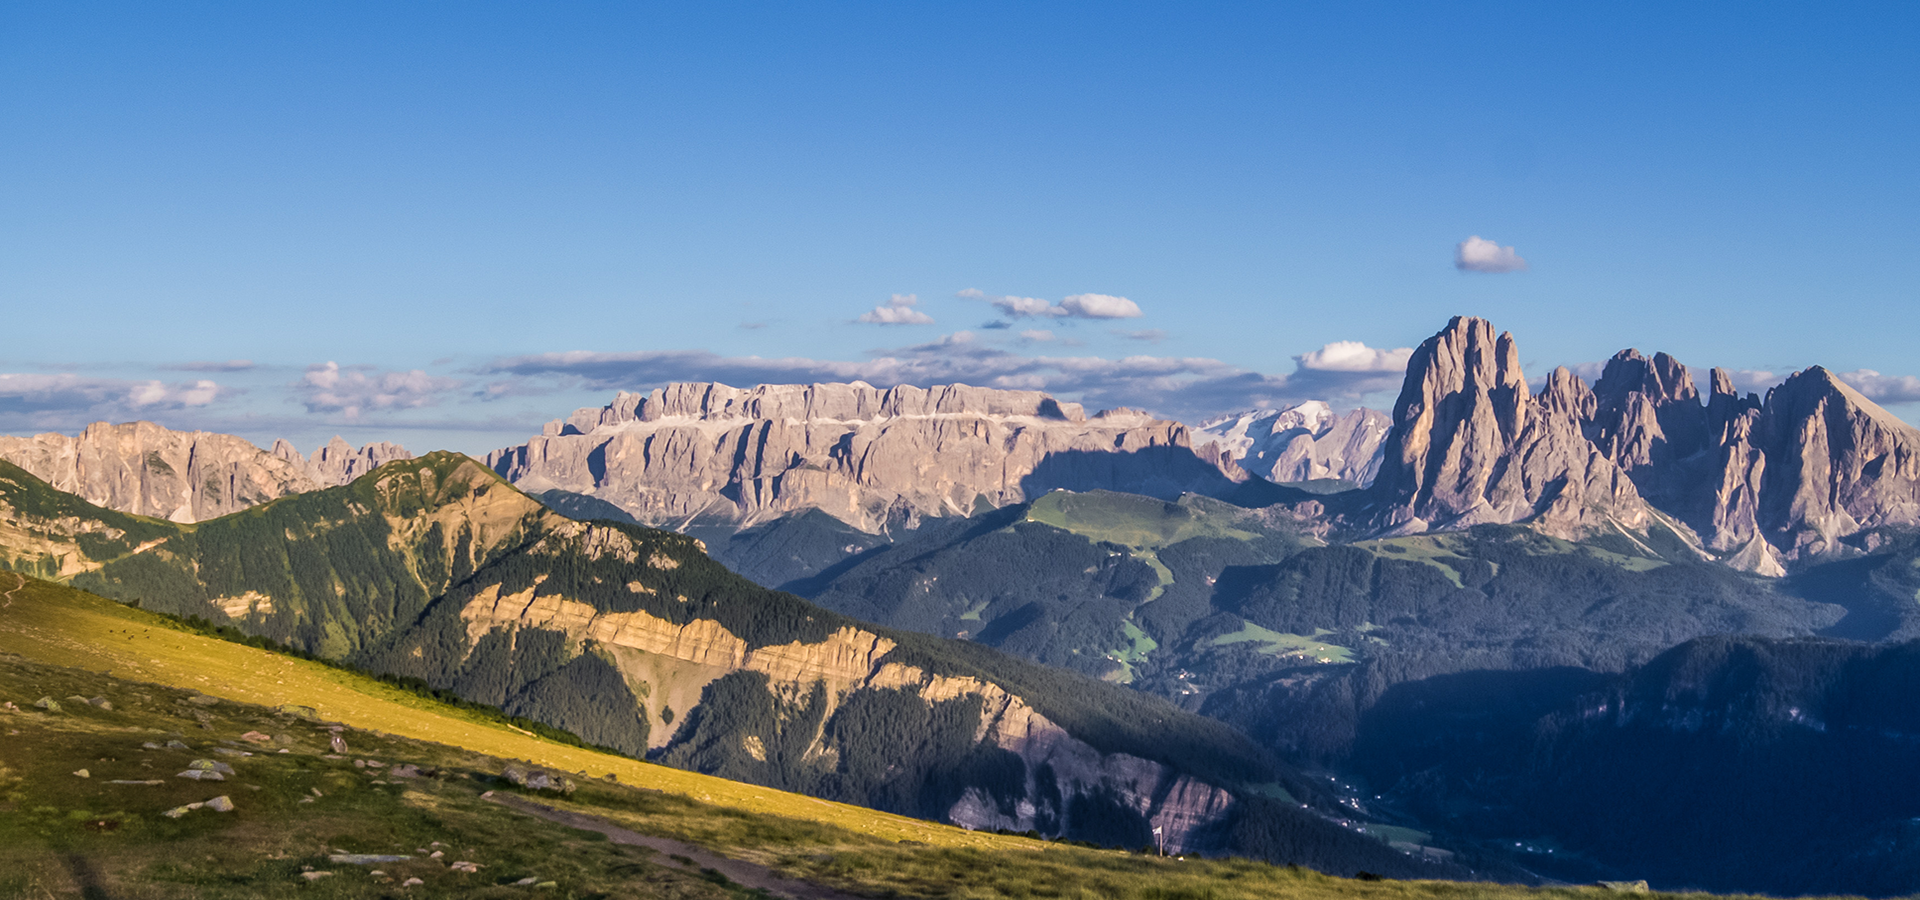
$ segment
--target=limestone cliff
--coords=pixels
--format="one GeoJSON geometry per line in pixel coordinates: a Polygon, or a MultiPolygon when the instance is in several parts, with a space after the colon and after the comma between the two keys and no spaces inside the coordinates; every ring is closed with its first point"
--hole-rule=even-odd
{"type": "Polygon", "coordinates": [[[1324,401],[1311,401],[1283,409],[1237,413],[1206,420],[1193,431],[1195,446],[1214,445],[1247,472],[1275,482],[1298,482],[1335,478],[1362,486],[1372,483],[1380,464],[1383,443],[1389,427],[1389,416],[1376,410],[1361,408],[1337,415],[1324,401]]]}
{"type": "Polygon", "coordinates": [[[1567,535],[1611,523],[1630,528],[1643,527],[1648,513],[1631,480],[1585,436],[1578,414],[1594,402],[1591,393],[1565,370],[1555,371],[1538,398],[1528,391],[1511,334],[1495,336],[1489,321],[1457,316],[1446,329],[1426,341],[1414,352],[1395,408],[1380,473],[1372,487],[1377,526],[1398,533],[1463,528],[1486,523],[1534,522],[1550,534],[1567,535]]]}
{"type": "Polygon", "coordinates": [[[285,495],[324,486],[311,473],[236,436],[198,431],[176,431],[145,421],[121,424],[93,423],[75,437],[51,432],[30,437],[0,437],[0,456],[56,487],[105,508],[186,523],[218,517],[285,495]]]}
{"type": "Polygon", "coordinates": [[[1380,529],[1402,532],[1465,527],[1486,522],[1530,522],[1562,536],[1608,524],[1639,530],[1657,516],[1728,564],[1761,574],[1784,575],[1784,561],[1836,551],[1842,538],[1877,526],[1920,526],[1920,434],[1818,365],[1793,375],[1762,397],[1738,394],[1727,371],[1714,368],[1704,404],[1689,368],[1663,352],[1649,358],[1630,348],[1612,357],[1591,389],[1563,368],[1551,373],[1538,394],[1529,396],[1512,339],[1481,319],[1457,318],[1414,353],[1395,411],[1380,475],[1373,486],[1371,520],[1380,529]]]}
{"type": "Polygon", "coordinates": [[[183,523],[199,522],[242,510],[283,496],[346,483],[386,461],[411,457],[403,448],[382,442],[354,450],[338,437],[307,460],[282,439],[268,452],[235,435],[198,431],[175,431],[147,421],[118,424],[92,423],[75,436],[48,432],[30,437],[0,436],[0,456],[57,488],[108,509],[183,523]]]}
{"type": "Polygon", "coordinates": [[[560,489],[609,501],[644,523],[679,526],[696,519],[747,525],[814,508],[872,533],[925,516],[963,515],[1036,497],[1054,488],[1118,490],[1170,498],[1185,492],[1218,493],[1233,485],[1222,468],[1194,454],[1186,426],[1130,410],[1115,410],[1088,417],[1080,407],[1035,391],[1005,391],[957,385],[879,389],[857,382],[849,384],[765,385],[743,390],[719,384],[676,384],[645,394],[622,393],[603,409],[581,409],[523,445],[494,452],[487,463],[526,491],[560,489]]]}

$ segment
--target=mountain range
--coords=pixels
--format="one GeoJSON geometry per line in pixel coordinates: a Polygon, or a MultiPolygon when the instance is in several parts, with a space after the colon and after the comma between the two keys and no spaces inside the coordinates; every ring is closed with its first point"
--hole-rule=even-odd
{"type": "Polygon", "coordinates": [[[1920,602],[1920,434],[1819,366],[1795,373],[1762,396],[1735,392],[1731,375],[1625,349],[1589,384],[1562,367],[1528,381],[1514,337],[1462,316],[1414,350],[1393,409],[1336,411],[1326,403],[1224,414],[1191,427],[1129,409],[1093,413],[1038,392],[945,386],[675,384],[579,411],[485,460],[336,441],[313,454],[142,423],[0,441],[0,556],[8,567],[174,615],[203,617],[283,645],[498,707],[625,753],[714,774],[946,821],[1137,847],[1158,827],[1176,847],[1375,872],[1513,878],[1652,878],[1672,886],[1890,894],[1920,889],[1920,872],[1898,864],[1920,802],[1889,769],[1908,766],[1909,723],[1882,698],[1904,696],[1920,602]],[[1753,784],[1795,784],[1821,801],[1756,807],[1734,799],[1753,784]],[[1713,772],[1682,785],[1673,771],[1713,772]]]}

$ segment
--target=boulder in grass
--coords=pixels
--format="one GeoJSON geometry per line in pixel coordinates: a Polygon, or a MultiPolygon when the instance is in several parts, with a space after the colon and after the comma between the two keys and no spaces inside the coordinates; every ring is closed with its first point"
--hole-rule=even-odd
{"type": "Polygon", "coordinates": [[[274,739],[270,736],[258,731],[250,731],[242,734],[240,739],[260,744],[271,743],[274,739]]]}
{"type": "Polygon", "coordinates": [[[389,776],[397,778],[413,778],[420,777],[422,773],[418,766],[404,763],[394,765],[388,772],[389,776]]]}
{"type": "Polygon", "coordinates": [[[1648,882],[1644,880],[1635,880],[1633,881],[1599,881],[1595,885],[1610,892],[1638,894],[1647,894],[1651,892],[1648,882]]]}
{"type": "Polygon", "coordinates": [[[208,770],[196,769],[189,769],[178,773],[176,777],[200,781],[225,781],[225,776],[220,773],[208,770]]]}
{"type": "Polygon", "coordinates": [[[205,802],[205,808],[210,809],[216,812],[230,812],[234,810],[235,806],[228,795],[221,795],[205,802]]]}
{"type": "Polygon", "coordinates": [[[74,775],[81,778],[90,778],[90,774],[89,770],[85,768],[81,768],[71,773],[74,775]]]}
{"type": "Polygon", "coordinates": [[[190,750],[189,746],[178,740],[169,740],[165,746],[166,749],[175,750],[190,750]]]}
{"type": "Polygon", "coordinates": [[[60,712],[61,708],[60,703],[49,696],[41,698],[33,704],[37,708],[50,712],[60,712]]]}
{"type": "Polygon", "coordinates": [[[102,696],[96,696],[86,701],[91,705],[105,711],[112,711],[114,707],[111,702],[102,696]]]}

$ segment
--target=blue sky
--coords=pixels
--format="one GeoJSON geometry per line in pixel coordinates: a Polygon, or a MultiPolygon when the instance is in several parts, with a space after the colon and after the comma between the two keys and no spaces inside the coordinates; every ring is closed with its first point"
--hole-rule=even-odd
{"type": "Polygon", "coordinates": [[[478,452],[517,441],[551,417],[660,380],[957,380],[1031,387],[1178,416],[1314,397],[1383,404],[1400,354],[1458,314],[1483,315],[1516,334],[1530,373],[1601,360],[1627,345],[1774,377],[1815,362],[1848,373],[1910,420],[1917,414],[1920,262],[1920,7],[1902,4],[740,4],[12,4],[0,5],[0,293],[12,338],[0,352],[0,431],[73,430],[89,420],[143,418],[313,446],[332,434],[478,452]],[[1456,268],[1456,246],[1476,235],[1525,258],[1526,270],[1491,275],[1456,268]]]}

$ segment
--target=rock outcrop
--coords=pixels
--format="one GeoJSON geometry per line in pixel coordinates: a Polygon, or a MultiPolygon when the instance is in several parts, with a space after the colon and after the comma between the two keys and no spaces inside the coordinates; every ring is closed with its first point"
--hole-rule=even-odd
{"type": "Polygon", "coordinates": [[[1194,453],[1186,426],[1122,408],[1087,417],[1078,404],[1060,402],[1042,392],[997,390],[958,385],[880,389],[858,382],[848,384],[766,385],[745,389],[718,384],[674,384],[647,394],[621,393],[607,407],[583,409],[550,424],[527,444],[490,453],[487,463],[525,491],[563,490],[612,502],[643,523],[677,526],[696,520],[751,525],[797,511],[817,508],[861,530],[876,533],[923,516],[963,515],[1028,499],[1056,488],[1117,490],[1168,498],[1187,492],[1220,493],[1234,486],[1228,470],[1194,453]]]}
{"type": "Polygon", "coordinates": [[[123,424],[93,423],[75,437],[51,432],[30,437],[0,437],[0,456],[56,487],[105,508],[186,523],[196,522],[232,513],[281,496],[325,486],[308,471],[233,435],[194,431],[176,431],[143,421],[123,424]]]}
{"type": "Polygon", "coordinates": [[[326,444],[315,450],[311,457],[302,456],[292,444],[284,439],[276,440],[270,452],[274,456],[298,466],[317,482],[326,487],[346,484],[387,462],[412,458],[412,454],[403,447],[389,442],[374,442],[356,449],[337,434],[326,444]]]}
{"type": "Polygon", "coordinates": [[[1198,425],[1192,436],[1196,446],[1214,445],[1248,473],[1276,482],[1300,482],[1327,479],[1347,481],[1363,487],[1370,484],[1377,473],[1390,420],[1386,413],[1361,407],[1338,415],[1324,401],[1309,401],[1286,409],[1243,412],[1213,418],[1198,425]]]}
{"type": "Polygon", "coordinates": [[[1487,320],[1456,316],[1445,330],[1424,342],[1413,354],[1394,412],[1380,473],[1372,486],[1377,526],[1394,533],[1463,528],[1486,523],[1534,522],[1551,534],[1570,535],[1611,522],[1629,528],[1643,527],[1648,513],[1631,480],[1585,436],[1579,414],[1594,407],[1596,396],[1564,368],[1554,372],[1537,398],[1529,392],[1511,334],[1496,335],[1487,320]]]}

